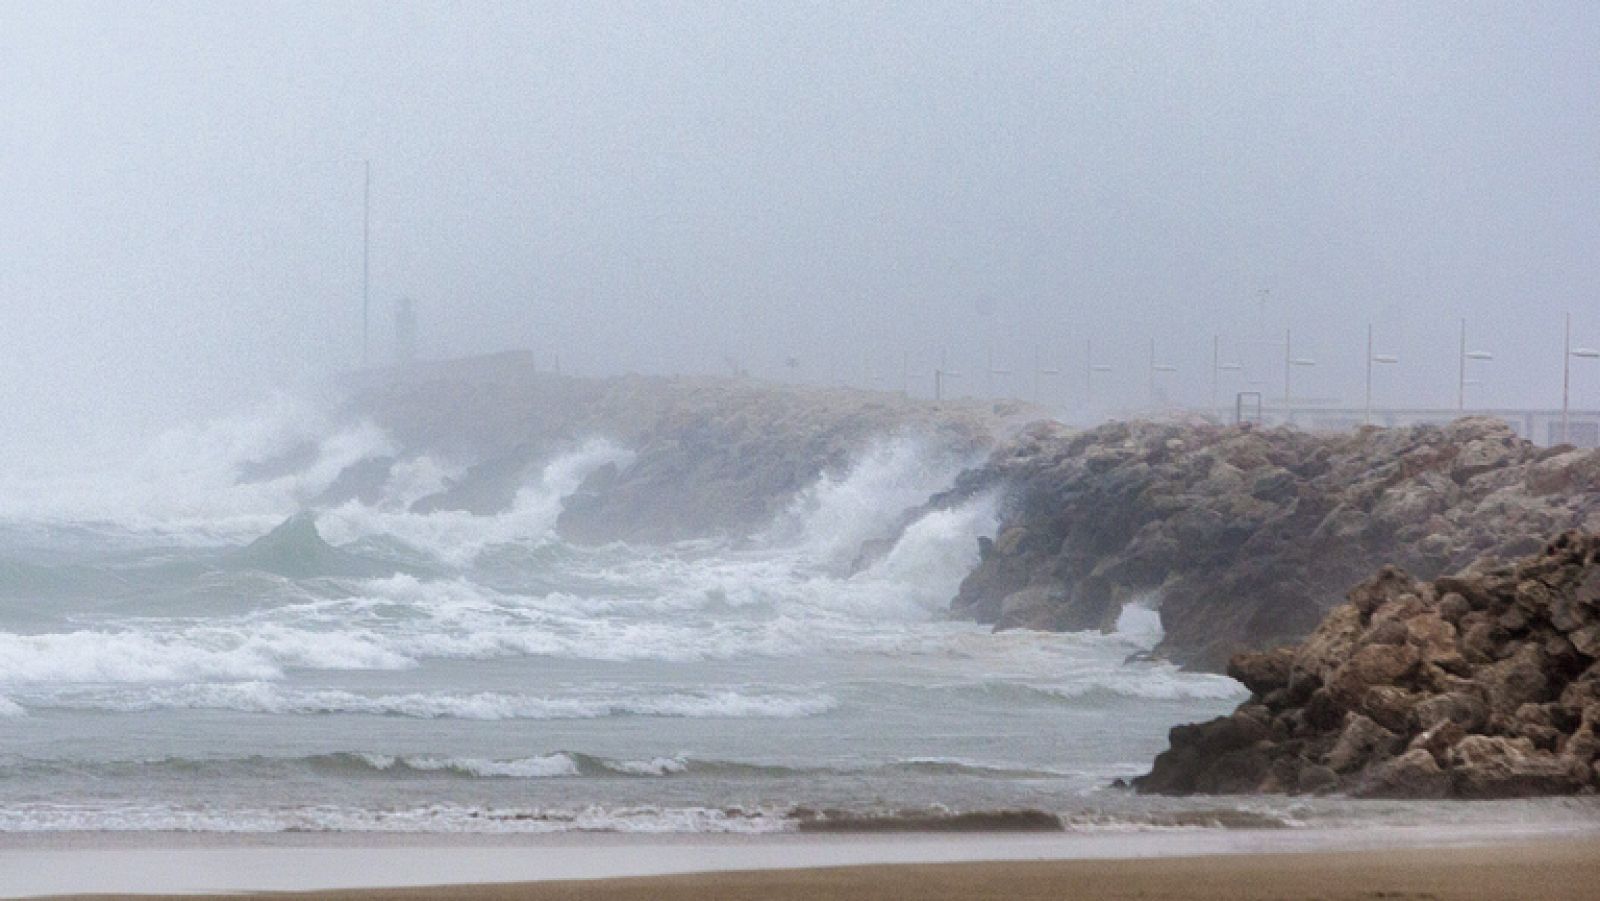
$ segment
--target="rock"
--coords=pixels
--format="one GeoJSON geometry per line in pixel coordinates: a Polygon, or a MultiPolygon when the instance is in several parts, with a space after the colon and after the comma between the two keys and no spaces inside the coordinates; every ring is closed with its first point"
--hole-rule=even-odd
{"type": "Polygon", "coordinates": [[[1172,729],[1172,747],[1157,760],[1164,778],[1134,783],[1144,792],[1180,785],[1183,791],[1327,791],[1331,781],[1359,796],[1489,798],[1588,792],[1600,788],[1600,663],[1580,651],[1589,619],[1552,613],[1581,607],[1576,598],[1600,567],[1600,534],[1565,533],[1527,559],[1429,583],[1409,584],[1392,568],[1366,583],[1299,646],[1237,657],[1230,671],[1247,682],[1253,694],[1235,713],[1200,732],[1172,729]],[[1495,621],[1514,611],[1522,616],[1520,632],[1504,628],[1495,621]]]}
{"type": "Polygon", "coordinates": [[[1402,733],[1408,730],[1413,721],[1413,710],[1423,695],[1391,685],[1381,685],[1369,689],[1360,704],[1359,709],[1374,721],[1391,732],[1402,733]]]}
{"type": "MultiPolygon", "coordinates": [[[[1238,650],[1267,649],[1306,639],[1325,615],[1348,598],[1363,626],[1381,608],[1401,622],[1426,611],[1459,630],[1469,610],[1485,609],[1490,589],[1468,574],[1426,596],[1417,580],[1466,569],[1482,556],[1539,548],[1545,536],[1585,524],[1584,483],[1570,479],[1543,495],[1532,492],[1528,477],[1536,465],[1569,474],[1600,470],[1600,450],[1551,464],[1543,452],[1491,419],[1468,419],[1446,426],[1313,435],[1285,429],[1245,429],[1149,422],[1112,423],[1085,432],[1029,429],[996,450],[984,468],[983,486],[1008,490],[997,544],[1013,542],[1011,529],[1027,530],[1016,557],[989,554],[962,586],[952,610],[991,623],[1006,596],[1025,587],[1050,587],[1064,613],[1049,619],[1058,628],[1103,626],[1102,601],[1160,591],[1165,635],[1157,653],[1191,668],[1224,669],[1238,650]]],[[[1471,657],[1457,661],[1440,656],[1437,663],[1453,673],[1464,670],[1471,657]]],[[[1391,642],[1397,633],[1387,625],[1378,635],[1391,642]]],[[[1511,621],[1512,631],[1538,625],[1511,621]]]]}
{"type": "Polygon", "coordinates": [[[1418,727],[1423,730],[1431,730],[1447,722],[1453,723],[1468,731],[1477,731],[1487,724],[1489,713],[1487,705],[1475,695],[1462,692],[1450,692],[1433,696],[1413,706],[1413,716],[1418,727]]]}
{"type": "Polygon", "coordinates": [[[1329,679],[1328,688],[1335,701],[1348,710],[1358,707],[1370,687],[1399,683],[1416,670],[1421,658],[1416,649],[1407,645],[1385,645],[1373,644],[1361,647],[1329,679]]]}
{"type": "Polygon", "coordinates": [[[1574,793],[1588,784],[1590,775],[1569,761],[1538,750],[1529,739],[1474,735],[1457,742],[1451,751],[1452,786],[1456,795],[1471,798],[1500,798],[1574,793]]]}
{"type": "Polygon", "coordinates": [[[1234,656],[1228,666],[1227,674],[1242,683],[1255,694],[1264,695],[1288,685],[1295,658],[1295,651],[1291,648],[1281,648],[1262,653],[1247,653],[1234,656]]]}
{"type": "Polygon", "coordinates": [[[1060,605],[1051,588],[1033,587],[1014,592],[1002,601],[999,617],[995,625],[999,629],[1024,628],[1049,629],[1060,605]]]}
{"type": "Polygon", "coordinates": [[[1312,764],[1299,769],[1296,788],[1298,792],[1305,794],[1326,794],[1337,790],[1339,782],[1337,774],[1327,766],[1312,764]]]}
{"type": "Polygon", "coordinates": [[[1407,594],[1414,594],[1415,582],[1401,569],[1392,565],[1383,567],[1376,576],[1357,586],[1350,592],[1349,601],[1357,610],[1365,622],[1381,606],[1407,594]]]}
{"type": "Polygon", "coordinates": [[[1452,794],[1453,785],[1451,774],[1443,769],[1427,750],[1415,749],[1389,760],[1364,775],[1351,792],[1357,797],[1378,798],[1443,798],[1452,794]]]}
{"type": "Polygon", "coordinates": [[[1398,737],[1372,720],[1359,714],[1351,714],[1348,718],[1344,729],[1325,761],[1326,765],[1338,773],[1352,772],[1375,760],[1385,759],[1391,755],[1398,742],[1398,737]]]}
{"type": "Polygon", "coordinates": [[[1454,592],[1448,592],[1441,598],[1437,608],[1439,616],[1453,625],[1459,624],[1462,619],[1472,611],[1472,606],[1461,594],[1454,592]]]}
{"type": "Polygon", "coordinates": [[[1543,650],[1535,644],[1523,644],[1512,657],[1478,670],[1476,680],[1484,689],[1491,717],[1512,718],[1522,704],[1541,703],[1551,699],[1551,685],[1546,671],[1543,650]]]}

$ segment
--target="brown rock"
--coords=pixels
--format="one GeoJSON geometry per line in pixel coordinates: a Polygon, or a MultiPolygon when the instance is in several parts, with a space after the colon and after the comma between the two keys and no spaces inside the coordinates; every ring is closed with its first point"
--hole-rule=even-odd
{"type": "Polygon", "coordinates": [[[1288,685],[1296,653],[1294,648],[1285,647],[1262,653],[1245,653],[1234,656],[1229,663],[1227,674],[1242,683],[1256,695],[1264,695],[1288,685]]]}
{"type": "Polygon", "coordinates": [[[1413,721],[1413,709],[1423,696],[1391,685],[1373,687],[1368,690],[1360,706],[1361,711],[1384,728],[1396,733],[1408,733],[1413,721]]]}
{"type": "Polygon", "coordinates": [[[1453,723],[1470,732],[1480,730],[1487,722],[1489,714],[1487,705],[1476,696],[1463,692],[1450,692],[1421,701],[1412,710],[1419,729],[1432,730],[1446,722],[1453,723]]]}
{"type": "Polygon", "coordinates": [[[1407,746],[1408,751],[1422,749],[1431,754],[1440,765],[1448,765],[1450,749],[1467,734],[1456,722],[1446,720],[1438,725],[1418,734],[1407,746]]]}
{"type": "Polygon", "coordinates": [[[1545,662],[1542,648],[1533,644],[1524,644],[1511,657],[1479,670],[1475,679],[1484,689],[1491,717],[1497,716],[1510,719],[1523,704],[1535,704],[1550,700],[1550,681],[1545,671],[1545,662]]]}
{"type": "Polygon", "coordinates": [[[1371,763],[1387,759],[1394,751],[1399,743],[1398,737],[1369,718],[1359,714],[1351,714],[1347,719],[1345,727],[1334,746],[1327,756],[1326,765],[1338,773],[1347,773],[1355,771],[1371,763]]]}
{"type": "Polygon", "coordinates": [[[1581,770],[1574,762],[1537,749],[1529,739],[1474,735],[1457,742],[1451,751],[1452,786],[1457,795],[1473,798],[1500,798],[1574,793],[1589,783],[1590,774],[1581,770]]]}
{"type": "Polygon", "coordinates": [[[1462,618],[1472,611],[1472,606],[1462,595],[1456,592],[1449,592],[1442,597],[1437,608],[1438,614],[1447,621],[1453,624],[1458,624],[1462,618]]]}
{"type": "Polygon", "coordinates": [[[1420,656],[1415,648],[1405,645],[1368,645],[1358,649],[1342,667],[1334,673],[1328,684],[1328,689],[1334,700],[1347,710],[1357,707],[1370,687],[1395,684],[1413,672],[1420,662],[1420,656]]]}
{"type": "Polygon", "coordinates": [[[1418,748],[1386,761],[1364,774],[1351,793],[1358,797],[1385,798],[1442,798],[1452,794],[1452,776],[1445,771],[1428,751],[1418,748]]]}
{"type": "Polygon", "coordinates": [[[1397,566],[1384,566],[1377,575],[1355,587],[1349,594],[1349,601],[1365,622],[1380,606],[1405,594],[1415,594],[1416,584],[1412,578],[1397,566]]]}
{"type": "Polygon", "coordinates": [[[1335,791],[1338,787],[1339,779],[1336,773],[1329,767],[1310,763],[1299,770],[1297,781],[1296,790],[1303,794],[1325,794],[1335,791]]]}

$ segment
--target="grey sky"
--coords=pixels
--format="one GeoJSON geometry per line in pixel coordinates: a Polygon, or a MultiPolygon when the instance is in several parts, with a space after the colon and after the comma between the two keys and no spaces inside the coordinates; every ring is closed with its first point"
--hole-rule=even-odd
{"type": "MultiPolygon", "coordinates": [[[[1306,394],[1360,399],[1365,322],[1374,320],[1402,365],[1385,371],[1379,400],[1453,403],[1456,317],[1469,316],[1478,344],[1498,353],[1475,396],[1488,404],[1558,404],[1562,312],[1573,311],[1586,344],[1600,344],[1600,6],[1588,3],[936,4],[1,4],[0,13],[0,375],[17,427],[4,445],[216,410],[235,395],[351,367],[359,357],[361,158],[372,159],[375,351],[387,354],[391,303],[402,292],[419,298],[424,352],[431,356],[529,346],[579,372],[722,370],[725,353],[763,375],[794,354],[808,377],[865,380],[870,365],[898,388],[903,355],[910,353],[919,389],[941,347],[969,373],[993,341],[1000,366],[1027,368],[1037,343],[1080,391],[1084,336],[1092,333],[1120,371],[1105,378],[1108,398],[1142,404],[1149,337],[1180,370],[1168,389],[1177,401],[1205,401],[1212,333],[1254,336],[1292,326],[1320,365],[1298,375],[1306,394]]],[[[1589,363],[1574,383],[1580,404],[1600,407],[1600,364],[1589,363]]],[[[1243,350],[1259,371],[1279,351],[1243,350]]]]}

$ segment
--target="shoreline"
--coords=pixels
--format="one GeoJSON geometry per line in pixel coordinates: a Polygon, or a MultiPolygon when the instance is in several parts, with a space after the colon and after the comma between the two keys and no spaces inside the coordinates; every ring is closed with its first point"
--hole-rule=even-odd
{"type": "MultiPolygon", "coordinates": [[[[323,889],[291,893],[214,891],[210,894],[142,895],[149,898],[369,901],[432,899],[444,901],[700,901],[704,899],[762,899],[766,901],[846,901],[884,899],[1055,901],[1060,898],[1159,901],[1301,901],[1339,901],[1376,898],[1463,901],[1515,898],[1531,901],[1576,901],[1593,898],[1593,887],[1600,882],[1600,839],[1592,838],[1466,847],[1420,847],[1380,850],[1228,854],[1146,858],[996,861],[731,870],[637,877],[455,884],[442,883],[392,888],[323,889]]],[[[121,892],[59,896],[82,899],[129,896],[121,892]]]]}
{"type": "Polygon", "coordinates": [[[250,897],[253,893],[307,897],[434,897],[417,891],[429,886],[453,886],[449,898],[571,897],[572,885],[586,886],[583,897],[612,898],[610,886],[627,884],[721,886],[776,880],[808,885],[828,872],[836,889],[868,871],[908,873],[950,868],[1006,880],[1015,868],[1046,868],[1034,880],[1079,879],[1082,873],[1112,869],[1135,874],[1148,863],[1170,868],[1176,860],[1246,872],[1256,864],[1220,864],[1215,861],[1256,862],[1295,857],[1358,860],[1397,853],[1425,871],[1436,856],[1487,859],[1514,847],[1526,854],[1563,854],[1600,863],[1600,827],[1512,827],[1501,823],[1474,826],[1268,830],[1165,830],[1152,832],[1031,834],[673,835],[583,834],[520,836],[324,834],[176,834],[58,833],[47,836],[0,835],[0,898],[125,896],[250,897]]]}

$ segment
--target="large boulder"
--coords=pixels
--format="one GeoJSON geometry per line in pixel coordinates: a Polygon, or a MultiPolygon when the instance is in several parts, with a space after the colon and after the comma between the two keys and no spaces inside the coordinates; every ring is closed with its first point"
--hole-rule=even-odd
{"type": "Polygon", "coordinates": [[[1600,789],[1600,654],[1590,653],[1581,631],[1591,626],[1585,616],[1572,612],[1588,604],[1600,569],[1600,534],[1573,532],[1551,541],[1542,553],[1517,562],[1422,583],[1391,567],[1351,591],[1351,602],[1333,611],[1316,631],[1299,645],[1236,657],[1228,670],[1252,689],[1252,697],[1232,715],[1205,725],[1172,729],[1172,747],[1158,757],[1150,775],[1134,781],[1138,790],[1159,793],[1343,791],[1362,796],[1491,798],[1590,792],[1600,789]]]}

